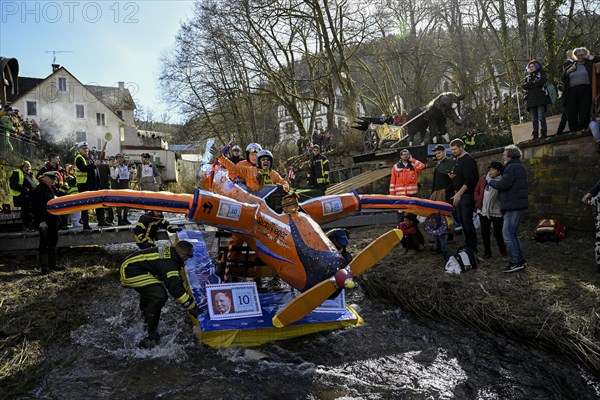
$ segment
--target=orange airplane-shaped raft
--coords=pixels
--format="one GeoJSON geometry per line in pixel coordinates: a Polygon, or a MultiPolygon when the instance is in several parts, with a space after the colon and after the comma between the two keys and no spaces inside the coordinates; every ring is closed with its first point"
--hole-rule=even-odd
{"type": "Polygon", "coordinates": [[[353,287],[352,277],[359,275],[385,257],[401,240],[402,232],[394,229],[378,238],[348,263],[318,225],[366,209],[399,209],[423,216],[438,212],[449,217],[452,212],[452,205],[413,197],[378,195],[360,195],[355,192],[314,198],[299,204],[279,186],[265,186],[257,193],[251,193],[231,182],[225,169],[219,166],[204,164],[200,172],[200,189],[196,189],[193,195],[172,193],[125,190],[102,190],[77,194],[56,198],[47,203],[49,212],[60,215],[102,207],[125,207],[187,214],[188,218],[235,233],[255,251],[258,257],[284,281],[302,293],[293,300],[273,318],[273,325],[281,327],[297,321],[343,287],[353,287]]]}

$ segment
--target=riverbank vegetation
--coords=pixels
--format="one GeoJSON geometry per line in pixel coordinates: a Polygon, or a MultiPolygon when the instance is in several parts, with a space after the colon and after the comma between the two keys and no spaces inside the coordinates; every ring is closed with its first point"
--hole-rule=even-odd
{"type": "Polygon", "coordinates": [[[41,276],[37,267],[37,252],[33,251],[14,254],[0,253],[0,282],[2,282],[2,291],[0,295],[0,399],[14,399],[17,395],[26,393],[43,384],[44,377],[59,363],[69,363],[76,353],[67,349],[71,348],[71,332],[79,326],[86,323],[87,314],[85,308],[92,298],[101,301],[103,297],[118,290],[118,266],[120,261],[126,254],[119,252],[108,252],[102,248],[85,246],[62,251],[59,260],[67,267],[66,271],[41,276]],[[52,355],[56,351],[64,352],[61,356],[52,355]]]}
{"type": "MultiPolygon", "coordinates": [[[[573,235],[560,243],[535,243],[530,240],[531,230],[524,229],[521,233],[522,246],[528,265],[525,271],[508,274],[502,272],[508,261],[500,259],[497,249],[493,247],[494,258],[480,263],[478,268],[459,275],[447,274],[444,269],[445,264],[442,258],[427,250],[401,257],[401,247],[397,248],[377,267],[368,272],[360,281],[368,295],[423,317],[450,322],[488,332],[497,332],[519,340],[528,342],[552,352],[562,353],[576,359],[596,373],[600,373],[600,273],[596,273],[593,233],[573,235]]],[[[387,229],[379,227],[365,229],[351,236],[364,238],[352,244],[358,250],[368,243],[367,237],[373,238],[387,229]]],[[[457,236],[457,243],[462,243],[462,236],[457,236]]]]}

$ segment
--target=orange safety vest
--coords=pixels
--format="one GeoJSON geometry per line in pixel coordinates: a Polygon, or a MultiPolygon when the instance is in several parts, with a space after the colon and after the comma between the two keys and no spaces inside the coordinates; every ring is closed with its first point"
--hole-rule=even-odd
{"type": "Polygon", "coordinates": [[[418,190],[418,173],[425,168],[425,164],[415,159],[409,159],[409,168],[405,168],[403,164],[400,162],[394,165],[392,169],[389,191],[390,195],[398,195],[411,196],[417,194],[418,190]]]}

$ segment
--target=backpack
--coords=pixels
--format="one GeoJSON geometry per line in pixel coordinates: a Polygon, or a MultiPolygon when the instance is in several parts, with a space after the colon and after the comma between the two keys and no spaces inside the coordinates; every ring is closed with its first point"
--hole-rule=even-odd
{"type": "Polygon", "coordinates": [[[548,82],[546,85],[546,88],[548,96],[552,104],[554,104],[556,101],[558,97],[558,95],[556,87],[553,83],[548,82]]]}
{"type": "Polygon", "coordinates": [[[564,225],[560,223],[557,219],[541,219],[537,224],[534,231],[533,240],[537,242],[544,242],[553,241],[557,242],[564,240],[566,236],[566,229],[564,225]]]}
{"type": "Polygon", "coordinates": [[[460,248],[454,255],[449,257],[445,268],[446,272],[451,273],[459,274],[475,268],[477,267],[477,259],[474,253],[468,248],[460,248]]]}

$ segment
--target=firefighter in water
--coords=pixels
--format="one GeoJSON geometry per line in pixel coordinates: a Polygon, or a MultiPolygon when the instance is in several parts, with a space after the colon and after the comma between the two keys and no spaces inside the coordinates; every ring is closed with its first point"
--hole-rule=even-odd
{"type": "Polygon", "coordinates": [[[321,194],[324,195],[329,184],[329,162],[326,156],[324,156],[321,152],[320,146],[316,144],[312,146],[312,157],[307,177],[309,186],[314,189],[321,191],[321,194]]]}
{"type": "Polygon", "coordinates": [[[198,318],[199,310],[192,296],[185,290],[180,275],[180,268],[184,266],[184,262],[193,257],[193,245],[186,241],[179,241],[175,246],[165,247],[157,247],[141,250],[133,253],[127,257],[120,267],[120,278],[122,286],[132,288],[140,294],[140,301],[139,306],[149,334],[138,345],[143,348],[151,348],[157,345],[160,340],[158,329],[161,311],[167,300],[167,290],[193,317],[198,318]]]}
{"type": "Polygon", "coordinates": [[[181,229],[170,224],[164,217],[161,211],[152,210],[146,213],[141,216],[133,231],[136,241],[136,243],[140,249],[145,249],[156,246],[155,242],[157,239],[157,232],[160,227],[166,230],[170,233],[174,233],[180,231],[181,229]]]}

